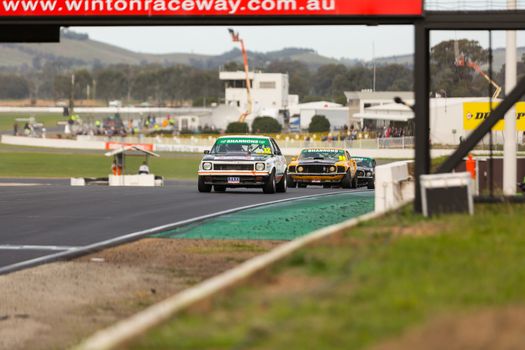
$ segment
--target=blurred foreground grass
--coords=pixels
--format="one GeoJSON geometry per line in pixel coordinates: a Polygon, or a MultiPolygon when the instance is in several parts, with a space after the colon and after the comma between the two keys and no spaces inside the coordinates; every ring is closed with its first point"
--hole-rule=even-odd
{"type": "Polygon", "coordinates": [[[129,347],[137,349],[362,349],[399,335],[405,330],[441,315],[473,311],[486,307],[521,304],[525,303],[525,205],[476,206],[477,214],[473,217],[459,215],[425,220],[406,209],[376,221],[364,224],[344,234],[302,249],[270,270],[260,274],[244,285],[215,298],[208,306],[185,312],[163,326],[154,330],[129,347]]]}

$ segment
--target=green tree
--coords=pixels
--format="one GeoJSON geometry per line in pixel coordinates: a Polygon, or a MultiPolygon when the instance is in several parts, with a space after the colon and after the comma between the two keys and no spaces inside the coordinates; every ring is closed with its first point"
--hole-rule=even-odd
{"type": "Polygon", "coordinates": [[[228,72],[243,71],[244,71],[244,67],[243,64],[233,61],[231,61],[223,65],[223,70],[228,72]]]}
{"type": "Polygon", "coordinates": [[[233,122],[228,124],[226,131],[226,133],[231,134],[248,134],[249,132],[249,127],[247,123],[241,122],[233,122]]]}
{"type": "Polygon", "coordinates": [[[74,72],[75,76],[75,94],[74,92],[75,99],[87,99],[87,94],[88,86],[92,89],[93,79],[90,72],[85,69],[81,69],[83,70],[78,70],[74,72]]]}
{"type": "Polygon", "coordinates": [[[0,76],[0,98],[5,99],[21,99],[28,98],[30,93],[30,86],[29,82],[25,78],[12,74],[4,74],[0,76]]]}
{"type": "Polygon", "coordinates": [[[282,130],[282,125],[275,119],[271,117],[264,116],[255,118],[252,124],[252,133],[260,133],[264,134],[273,133],[280,133],[282,130]]]}
{"type": "Polygon", "coordinates": [[[97,96],[103,98],[107,101],[115,99],[122,99],[127,96],[128,88],[128,79],[126,74],[115,67],[110,67],[102,70],[98,72],[97,77],[97,96]]]}
{"type": "MultiPolygon", "coordinates": [[[[331,65],[327,65],[321,66],[318,70],[314,75],[313,80],[313,89],[314,95],[323,96],[331,96],[333,92],[334,88],[334,80],[338,77],[345,76],[347,72],[347,68],[343,65],[329,64],[331,65]]],[[[343,84],[338,83],[339,87],[343,84]]]]}
{"type": "MultiPolygon", "coordinates": [[[[456,40],[442,41],[431,49],[431,91],[440,92],[444,91],[448,97],[484,96],[488,95],[488,83],[485,79],[480,79],[479,74],[473,69],[466,65],[460,66],[456,65],[456,40]]],[[[465,58],[465,62],[475,62],[482,67],[488,60],[488,51],[482,48],[478,41],[463,39],[457,42],[460,52],[465,58]]]]}
{"type": "Polygon", "coordinates": [[[311,84],[312,74],[304,62],[288,60],[284,61],[280,60],[271,62],[266,68],[265,71],[271,73],[280,73],[289,75],[289,88],[290,94],[294,94],[299,95],[301,99],[305,96],[309,95],[311,91],[311,84]]]}
{"type": "Polygon", "coordinates": [[[309,125],[309,132],[313,133],[320,132],[326,132],[330,131],[330,127],[331,127],[329,120],[323,115],[315,115],[312,119],[309,125]]]}

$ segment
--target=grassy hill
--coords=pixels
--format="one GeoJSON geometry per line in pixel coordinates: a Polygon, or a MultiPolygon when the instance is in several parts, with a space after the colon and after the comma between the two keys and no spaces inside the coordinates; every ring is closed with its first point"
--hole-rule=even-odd
{"type": "MultiPolygon", "coordinates": [[[[219,55],[207,55],[184,53],[152,54],[131,51],[120,47],[89,39],[88,35],[71,32],[62,32],[60,43],[27,44],[0,44],[0,67],[15,69],[24,68],[37,68],[46,62],[62,62],[68,66],[79,67],[87,67],[120,64],[129,64],[133,65],[146,64],[154,64],[171,65],[182,64],[202,68],[214,69],[232,61],[242,63],[241,51],[236,48],[219,55]]],[[[272,61],[279,60],[297,60],[303,62],[313,69],[326,64],[337,64],[342,63],[346,65],[356,64],[354,60],[347,60],[343,62],[336,59],[323,56],[311,49],[297,48],[286,48],[282,50],[264,53],[260,52],[248,52],[252,67],[261,67],[272,61]]]]}

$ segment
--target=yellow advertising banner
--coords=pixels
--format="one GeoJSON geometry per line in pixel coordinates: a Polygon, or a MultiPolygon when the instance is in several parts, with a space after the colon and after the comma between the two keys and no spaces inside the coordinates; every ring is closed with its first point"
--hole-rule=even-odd
{"type": "MultiPolygon", "coordinates": [[[[464,130],[469,131],[476,129],[490,114],[489,102],[465,102],[463,108],[463,122],[464,130]]],[[[525,131],[525,102],[516,103],[517,125],[517,131],[525,131]]],[[[504,120],[500,120],[493,129],[495,131],[504,131],[504,120]]],[[[497,102],[493,102],[493,110],[500,104],[497,102]]]]}

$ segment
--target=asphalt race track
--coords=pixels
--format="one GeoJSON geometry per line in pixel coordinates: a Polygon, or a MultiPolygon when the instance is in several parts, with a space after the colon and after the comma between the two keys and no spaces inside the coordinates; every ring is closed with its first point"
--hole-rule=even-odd
{"type": "Polygon", "coordinates": [[[86,187],[70,187],[65,180],[37,180],[1,179],[0,184],[0,215],[1,219],[0,238],[0,270],[10,265],[72,249],[79,248],[139,231],[240,207],[283,199],[343,191],[339,189],[310,188],[306,189],[291,189],[285,194],[264,195],[261,190],[230,190],[225,193],[198,194],[195,183],[189,182],[169,182],[165,188],[116,188],[94,186],[86,187]]]}

